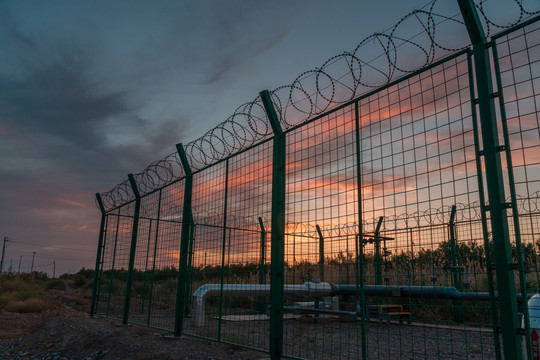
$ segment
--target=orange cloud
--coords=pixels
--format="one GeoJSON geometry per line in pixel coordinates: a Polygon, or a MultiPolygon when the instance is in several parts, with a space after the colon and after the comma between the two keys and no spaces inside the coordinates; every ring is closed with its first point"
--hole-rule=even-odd
{"type": "Polygon", "coordinates": [[[96,230],[94,229],[90,229],[89,230],[88,225],[52,225],[48,226],[48,228],[54,231],[76,231],[89,232],[93,232],[96,230]]]}
{"type": "Polygon", "coordinates": [[[170,258],[176,261],[176,262],[179,261],[180,257],[180,251],[178,250],[170,250],[166,252],[163,254],[170,258]]]}
{"type": "Polygon", "coordinates": [[[55,198],[55,202],[62,204],[70,205],[83,208],[88,208],[88,206],[86,204],[79,202],[67,199],[59,198],[55,198]]]}

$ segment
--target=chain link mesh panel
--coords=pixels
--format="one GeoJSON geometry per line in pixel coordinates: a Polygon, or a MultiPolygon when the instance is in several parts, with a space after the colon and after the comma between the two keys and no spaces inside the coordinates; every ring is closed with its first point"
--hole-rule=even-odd
{"type": "MultiPolygon", "coordinates": [[[[292,358],[431,358],[470,358],[491,359],[500,357],[499,308],[494,267],[488,203],[483,203],[486,182],[478,124],[471,54],[467,48],[434,63],[436,48],[453,53],[468,44],[443,46],[433,35],[434,26],[464,26],[457,16],[439,17],[435,3],[402,19],[388,34],[377,34],[361,43],[359,49],[375,40],[384,47],[389,72],[358,73],[367,66],[354,51],[330,59],[319,69],[300,75],[293,84],[270,93],[286,136],[286,172],[283,355],[292,358]],[[427,57],[420,70],[406,69],[394,55],[400,46],[416,46],[427,57]],[[411,20],[422,24],[430,46],[422,47],[395,36],[411,20]]],[[[183,316],[183,333],[265,351],[269,351],[269,327],[272,197],[272,131],[259,97],[239,107],[228,120],[184,148],[193,174],[183,168],[177,154],[171,154],[134,176],[142,197],[134,259],[129,322],[174,331],[176,315],[183,316]],[[176,309],[179,280],[180,242],[188,249],[184,309],[176,309]],[[186,176],[193,176],[191,219],[182,219],[186,176]]],[[[537,18],[517,26],[536,11],[518,3],[515,24],[501,25],[491,17],[484,1],[476,6],[490,36],[494,29],[509,28],[491,41],[497,87],[498,116],[503,172],[512,247],[518,303],[540,289],[539,253],[540,149],[540,26],[537,18]]],[[[124,307],[136,200],[127,181],[102,195],[106,215],[96,294],[96,314],[122,319],[124,307]]]]}

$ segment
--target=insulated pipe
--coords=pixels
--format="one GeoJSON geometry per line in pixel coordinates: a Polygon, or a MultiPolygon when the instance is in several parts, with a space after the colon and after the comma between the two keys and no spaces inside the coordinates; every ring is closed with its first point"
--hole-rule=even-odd
{"type": "MultiPolygon", "coordinates": [[[[207,284],[198,288],[193,294],[194,302],[194,321],[196,326],[204,326],[205,320],[205,298],[219,296],[222,290],[224,296],[247,296],[270,295],[270,285],[250,284],[207,284]]],[[[284,295],[321,297],[328,296],[334,292],[333,286],[328,283],[305,282],[303,285],[284,285],[284,295]]]]}
{"type": "MultiPolygon", "coordinates": [[[[365,296],[422,298],[479,301],[490,301],[490,293],[476,292],[460,292],[454,287],[443,286],[437,287],[432,286],[364,285],[365,296]]],[[[311,282],[306,282],[301,285],[284,285],[284,294],[289,295],[319,297],[342,295],[354,295],[358,292],[356,285],[336,285],[324,282],[319,283],[311,282]]],[[[221,284],[207,284],[198,288],[194,294],[194,320],[196,326],[204,326],[205,300],[209,297],[219,296],[222,288],[221,284]]],[[[223,284],[223,296],[253,296],[270,294],[270,285],[246,284],[223,284]]],[[[359,314],[359,308],[355,312],[321,309],[312,309],[296,307],[283,307],[288,311],[300,311],[352,315],[359,314]]],[[[517,301],[521,303],[521,294],[516,294],[517,301]]],[[[498,301],[498,296],[496,292],[495,297],[498,301]]]]}
{"type": "MultiPolygon", "coordinates": [[[[372,285],[364,285],[366,296],[402,297],[421,298],[443,299],[476,301],[489,301],[490,297],[489,293],[479,292],[459,292],[455,287],[443,286],[426,286],[372,285]]],[[[334,285],[335,292],[331,295],[343,295],[347,294],[351,295],[356,294],[356,285],[334,285]]],[[[516,299],[521,302],[521,294],[516,294],[516,299]]],[[[498,301],[498,295],[496,292],[495,297],[498,301]]]]}
{"type": "MultiPolygon", "coordinates": [[[[420,298],[441,299],[479,301],[490,301],[490,293],[464,292],[460,292],[454,287],[413,286],[396,286],[374,285],[365,285],[365,295],[369,296],[390,297],[401,297],[420,298]]],[[[361,313],[359,304],[358,303],[356,311],[349,311],[311,308],[307,308],[296,306],[285,306],[284,311],[320,314],[359,316],[361,313]]],[[[330,295],[352,295],[356,294],[356,285],[332,285],[334,292],[330,295]]],[[[521,302],[521,294],[516,294],[517,301],[521,302]]],[[[495,299],[498,300],[498,294],[495,292],[495,299]]],[[[532,298],[532,293],[527,296],[532,298]]]]}

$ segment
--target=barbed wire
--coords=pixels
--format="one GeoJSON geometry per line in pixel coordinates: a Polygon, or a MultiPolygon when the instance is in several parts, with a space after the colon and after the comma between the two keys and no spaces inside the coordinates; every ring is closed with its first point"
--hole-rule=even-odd
{"type": "MultiPolygon", "coordinates": [[[[395,231],[400,231],[427,226],[447,225],[449,223],[451,214],[451,206],[445,206],[438,208],[430,208],[423,211],[419,211],[412,213],[406,213],[393,216],[384,216],[380,232],[395,231]]],[[[292,223],[286,222],[286,234],[290,236],[300,236],[312,238],[318,238],[317,225],[321,226],[321,231],[325,237],[354,236],[359,233],[359,227],[357,221],[349,223],[327,226],[323,224],[292,223]]],[[[463,222],[480,221],[482,208],[481,203],[477,201],[469,204],[456,203],[455,223],[463,222]]],[[[540,190],[528,196],[517,196],[517,207],[519,216],[535,214],[540,215],[540,190]]],[[[362,229],[363,233],[374,233],[380,218],[376,217],[369,219],[364,219],[362,223],[362,229]]],[[[511,202],[510,197],[506,201],[511,202]]]]}
{"type": "MultiPolygon", "coordinates": [[[[162,159],[154,162],[149,165],[142,171],[134,175],[134,176],[140,195],[143,196],[157,189],[161,188],[186,175],[182,166],[177,151],[168,155],[162,159]]],[[[107,192],[100,194],[104,206],[106,211],[114,209],[135,199],[133,190],[128,180],[126,180],[107,192]]],[[[96,206],[98,206],[96,198],[96,206]]]]}
{"type": "Polygon", "coordinates": [[[190,164],[193,171],[201,169],[251,146],[271,136],[271,130],[261,99],[258,97],[251,102],[246,103],[238,107],[233,114],[228,119],[209,131],[200,138],[187,144],[185,150],[190,164]]]}
{"type": "MultiPolygon", "coordinates": [[[[401,77],[429,65],[446,54],[458,51],[470,45],[468,38],[458,39],[458,43],[452,44],[456,37],[440,36],[440,33],[458,33],[465,28],[460,14],[448,15],[438,10],[438,6],[445,3],[441,0],[434,0],[422,9],[413,11],[402,18],[385,32],[373,34],[365,38],[351,51],[345,51],[328,59],[320,67],[301,73],[291,84],[279,87],[270,92],[282,128],[289,129],[303,123],[367,92],[384,86],[401,77]],[[361,54],[378,54],[370,59],[363,59],[361,54]],[[413,33],[408,38],[400,33],[413,33]],[[376,47],[376,52],[370,51],[369,47],[376,47]]],[[[260,98],[256,97],[253,101],[242,104],[226,120],[185,146],[185,151],[192,171],[200,170],[271,137],[272,132],[260,98]]],[[[173,153],[151,164],[135,176],[137,184],[142,195],[167,185],[185,175],[177,154],[173,153]]],[[[525,4],[520,0],[511,0],[517,12],[516,17],[503,25],[489,15],[489,1],[483,0],[475,4],[488,38],[498,29],[507,29],[517,25],[529,17],[540,13],[540,5],[525,4]]],[[[123,182],[101,196],[106,210],[113,209],[134,199],[129,183],[123,182]]]]}
{"type": "Polygon", "coordinates": [[[159,160],[152,163],[142,171],[134,175],[134,178],[141,196],[143,196],[156,189],[158,189],[186,175],[182,166],[177,152],[174,152],[159,160]]]}
{"type": "MultiPolygon", "coordinates": [[[[125,181],[117,185],[112,189],[106,192],[100,194],[101,199],[104,207],[106,211],[116,208],[134,200],[135,196],[131,187],[129,180],[125,180],[125,181]]],[[[96,198],[96,205],[99,209],[99,206],[96,198]]]]}
{"type": "MultiPolygon", "coordinates": [[[[439,208],[429,208],[425,210],[389,216],[384,216],[380,232],[399,231],[428,226],[447,225],[450,221],[452,206],[443,206],[439,208]]],[[[357,221],[334,225],[329,225],[322,223],[290,222],[285,223],[285,235],[290,236],[299,236],[317,239],[319,235],[315,226],[319,225],[324,237],[354,236],[359,233],[359,226],[357,221]]],[[[460,203],[455,203],[456,209],[455,220],[456,224],[462,222],[481,221],[482,207],[479,200],[468,204],[460,203]]],[[[517,207],[519,216],[535,214],[540,214],[540,190],[527,196],[517,196],[517,207]]],[[[193,214],[195,225],[222,227],[224,218],[223,214],[193,208],[193,214]]],[[[251,216],[241,217],[227,214],[227,227],[241,230],[260,231],[258,216],[251,216]]],[[[378,225],[379,217],[362,220],[362,232],[367,233],[373,233],[378,225]]],[[[262,217],[266,231],[271,232],[269,218],[262,217]]],[[[174,220],[181,221],[181,217],[179,216],[174,220]]],[[[509,197],[506,202],[512,202],[509,197]]]]}
{"type": "MultiPolygon", "coordinates": [[[[517,25],[523,21],[527,18],[535,15],[540,14],[540,10],[528,8],[528,6],[533,6],[533,4],[523,4],[523,0],[512,0],[512,2],[519,11],[519,15],[515,19],[511,20],[506,24],[496,23],[494,19],[488,15],[488,9],[483,5],[494,1],[483,0],[479,1],[475,4],[478,11],[484,24],[486,34],[487,38],[491,36],[493,32],[493,28],[498,29],[508,29],[513,27],[517,25]]],[[[538,3],[535,4],[539,7],[538,3]]]]}

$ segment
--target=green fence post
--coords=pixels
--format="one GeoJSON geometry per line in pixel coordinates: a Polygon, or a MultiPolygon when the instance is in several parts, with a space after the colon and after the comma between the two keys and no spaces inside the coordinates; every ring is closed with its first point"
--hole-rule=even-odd
{"type": "Polygon", "coordinates": [[[367,320],[365,288],[364,259],[364,250],[365,242],[361,234],[358,234],[355,240],[356,242],[356,292],[357,304],[356,311],[360,310],[361,324],[362,359],[367,359],[367,329],[366,324],[367,320]]]}
{"type": "Polygon", "coordinates": [[[319,239],[319,277],[321,282],[324,282],[324,238],[320,229],[319,225],[316,225],[316,229],[318,233],[319,239]]]}
{"type": "MultiPolygon", "coordinates": [[[[259,275],[259,284],[264,285],[266,282],[265,256],[265,249],[266,233],[263,222],[263,220],[260,216],[258,219],[261,231],[260,240],[260,252],[259,275]]],[[[260,296],[258,300],[258,311],[265,313],[265,305],[264,296],[260,296]]]]}
{"type": "Polygon", "coordinates": [[[189,315],[191,306],[191,294],[193,283],[193,268],[192,264],[193,256],[193,244],[194,240],[195,226],[193,216],[191,216],[190,221],[190,232],[189,241],[188,256],[187,273],[186,294],[184,314],[185,316],[189,315]]]}
{"type": "Polygon", "coordinates": [[[292,270],[292,283],[295,284],[296,282],[296,236],[293,232],[292,238],[293,236],[293,245],[292,249],[293,253],[292,270]]]}
{"type": "MultiPolygon", "coordinates": [[[[458,267],[457,255],[456,240],[455,215],[456,217],[456,207],[454,204],[451,208],[451,212],[448,226],[450,246],[451,258],[451,266],[452,278],[453,286],[457,288],[458,291],[462,291],[460,275],[461,268],[458,267]]],[[[463,301],[458,300],[454,302],[454,321],[459,322],[464,322],[463,301]]]]}
{"type": "Polygon", "coordinates": [[[503,183],[503,174],[499,152],[505,149],[498,145],[498,131],[493,97],[490,62],[485,35],[474,4],[471,0],[457,0],[473,47],[476,81],[481,129],[483,144],[483,151],[487,184],[496,271],[499,299],[500,312],[501,328],[504,355],[505,359],[522,359],[522,354],[520,328],[513,271],[503,183]]]}
{"type": "MultiPolygon", "coordinates": [[[[482,233],[484,241],[484,251],[487,273],[488,287],[490,298],[489,303],[492,323],[491,324],[493,335],[496,359],[501,360],[501,351],[499,331],[499,319],[496,306],[496,302],[491,255],[491,245],[489,239],[489,232],[487,222],[487,215],[485,211],[480,211],[482,227],[482,233]]],[[[475,159],[477,172],[478,194],[481,206],[485,205],[484,184],[480,154],[478,128],[476,113],[473,99],[475,98],[473,82],[474,84],[472,64],[471,53],[467,53],[467,59],[469,78],[469,86],[472,110],[472,120],[474,141],[475,153],[475,159]]]]}
{"type": "Polygon", "coordinates": [[[97,252],[96,256],[96,260],[94,276],[93,287],[92,292],[91,303],[90,316],[94,316],[96,310],[95,306],[98,283],[101,261],[101,256],[103,244],[104,235],[105,231],[105,222],[107,215],[104,207],[102,201],[100,194],[96,192],[96,199],[102,215],[101,220],[97,252]]]}
{"type": "Polygon", "coordinates": [[[147,278],[148,268],[149,254],[151,238],[152,224],[152,219],[150,219],[149,227],[148,232],[147,246],[145,258],[145,265],[143,283],[143,288],[141,304],[141,314],[145,313],[144,312],[144,308],[146,293],[147,278]]]}
{"type": "Polygon", "coordinates": [[[115,230],[115,235],[112,261],[110,275],[109,290],[107,302],[106,316],[108,317],[110,313],[110,307],[111,297],[113,290],[113,281],[115,265],[118,239],[118,235],[120,219],[121,207],[119,207],[118,210],[116,217],[117,218],[115,230]]]}
{"type": "Polygon", "coordinates": [[[283,352],[283,314],[284,292],[284,246],[285,214],[286,182],[285,178],[286,154],[286,138],[283,132],[268,90],[265,90],[259,93],[266,113],[274,134],[273,143],[272,195],[271,236],[271,287],[270,328],[270,353],[271,359],[280,359],[283,352]]]}
{"type": "MultiPolygon", "coordinates": [[[[380,216],[374,233],[374,240],[375,252],[374,256],[375,274],[375,285],[382,285],[382,262],[381,247],[380,230],[385,216],[380,216]]],[[[383,299],[381,297],[377,297],[376,300],[377,304],[383,303],[383,299]]]]}
{"type": "MultiPolygon", "coordinates": [[[[227,211],[228,185],[229,163],[229,159],[226,160],[225,179],[224,199],[223,212],[223,222],[222,245],[222,250],[220,282],[220,294],[219,298],[218,319],[218,341],[222,340],[221,339],[222,318],[223,306],[223,293],[224,281],[225,261],[225,257],[227,234],[227,211]]],[[[230,241],[229,243],[229,250],[230,248],[230,241]]],[[[226,265],[229,266],[229,263],[226,265]]]]}
{"type": "Polygon", "coordinates": [[[182,144],[181,143],[176,145],[178,154],[186,175],[185,177],[184,192],[184,199],[182,217],[182,226],[180,244],[179,270],[177,290],[175,317],[174,335],[179,336],[183,333],[183,328],[186,287],[186,278],[188,253],[190,232],[190,226],[189,226],[192,216],[191,208],[192,196],[192,181],[193,175],[182,144]]]}
{"type": "Polygon", "coordinates": [[[128,322],[131,298],[132,287],[135,256],[137,239],[138,228],[140,207],[140,203],[141,197],[137,185],[133,176],[131,173],[127,175],[135,197],[135,204],[132,234],[130,253],[126,286],[126,290],[124,306],[123,320],[123,324],[127,324],[128,322]]]}
{"type": "Polygon", "coordinates": [[[450,212],[450,220],[448,223],[448,230],[450,237],[450,260],[452,263],[452,281],[454,286],[461,292],[461,288],[459,278],[459,273],[453,269],[457,266],[457,260],[456,237],[456,205],[452,205],[452,209],[450,212]]]}
{"type": "Polygon", "coordinates": [[[100,302],[101,293],[103,288],[103,277],[104,273],[103,269],[105,256],[105,249],[107,245],[107,240],[109,225],[109,217],[107,214],[105,221],[103,238],[101,254],[100,265],[100,269],[98,273],[98,278],[97,283],[98,283],[96,295],[95,294],[94,314],[96,313],[99,306],[100,302]]]}
{"type": "Polygon", "coordinates": [[[346,238],[346,256],[345,260],[346,266],[346,284],[350,284],[350,271],[349,266],[350,268],[349,251],[349,235],[347,235],[346,238]]]}
{"type": "Polygon", "coordinates": [[[448,227],[449,231],[450,245],[451,258],[452,272],[452,276],[453,286],[456,287],[461,292],[461,288],[459,278],[459,273],[455,270],[457,266],[457,254],[455,234],[455,225],[456,207],[454,204],[451,208],[451,212],[448,227]]]}
{"type": "Polygon", "coordinates": [[[410,239],[410,255],[410,263],[409,265],[411,273],[411,280],[409,281],[409,285],[414,285],[415,283],[415,271],[414,260],[415,262],[414,255],[414,250],[413,233],[413,229],[411,228],[409,229],[410,239]]]}
{"type": "Polygon", "coordinates": [[[156,224],[154,244],[152,265],[151,282],[149,298],[148,304],[147,321],[147,326],[150,326],[151,315],[152,309],[153,294],[154,290],[155,272],[155,268],[157,252],[157,249],[159,230],[161,210],[162,192],[160,188],[159,193],[156,224]]]}
{"type": "MultiPolygon", "coordinates": [[[[380,234],[380,230],[384,217],[380,216],[374,233],[375,239],[375,254],[374,258],[375,268],[376,280],[375,278],[376,285],[382,285],[382,265],[381,246],[379,238],[380,234]]],[[[378,298],[377,302],[381,303],[381,298],[378,298]]]]}
{"type": "Polygon", "coordinates": [[[357,193],[358,228],[358,234],[356,239],[355,237],[356,255],[356,275],[357,297],[357,309],[360,305],[361,335],[361,343],[362,359],[367,359],[367,329],[366,325],[367,319],[365,296],[363,260],[363,248],[361,249],[362,259],[361,258],[362,263],[360,269],[358,264],[359,260],[358,246],[363,246],[363,229],[362,216],[363,212],[362,203],[362,167],[361,156],[360,133],[359,106],[357,100],[355,103],[355,126],[356,160],[357,193]]]}
{"type": "MultiPolygon", "coordinates": [[[[496,43],[494,40],[492,49],[493,53],[497,87],[499,90],[499,104],[505,146],[506,162],[508,170],[508,177],[510,194],[511,198],[512,214],[513,221],[517,261],[519,271],[520,289],[522,299],[528,299],[528,294],[521,237],[521,231],[519,219],[519,212],[517,202],[517,196],[515,186],[514,172],[512,162],[512,158],[506,113],[504,98],[504,94],[502,90],[501,74],[496,43]]],[[[523,315],[525,331],[527,335],[525,337],[526,341],[527,355],[529,359],[533,359],[532,344],[530,333],[530,322],[528,304],[527,300],[522,300],[521,305],[523,315]]]]}

